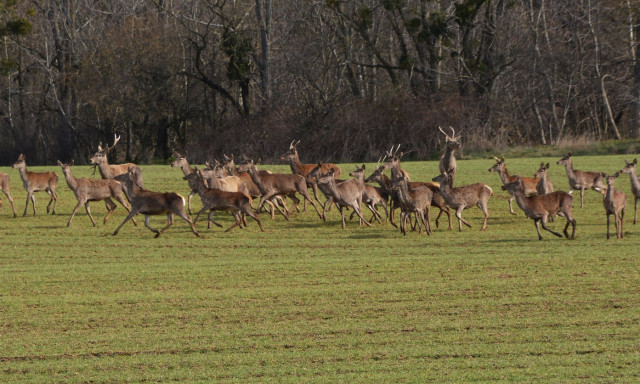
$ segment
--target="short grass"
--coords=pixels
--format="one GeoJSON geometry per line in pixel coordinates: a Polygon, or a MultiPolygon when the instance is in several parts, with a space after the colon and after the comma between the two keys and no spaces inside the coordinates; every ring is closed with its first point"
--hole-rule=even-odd
{"type": "MultiPolygon", "coordinates": [[[[181,219],[158,239],[142,225],[127,224],[115,238],[110,235],[125,216],[121,206],[106,225],[101,225],[105,205],[93,202],[93,213],[100,224],[94,229],[85,213],[80,211],[69,229],[65,225],[76,202],[57,167],[60,178],[58,215],[45,215],[46,195],[37,193],[38,215],[12,219],[7,199],[0,211],[0,381],[4,382],[116,383],[125,382],[414,382],[459,383],[463,382],[612,383],[640,381],[639,309],[640,305],[640,225],[632,226],[633,200],[629,197],[624,240],[605,240],[606,221],[600,195],[592,191],[585,193],[585,208],[579,208],[579,196],[575,194],[574,211],[578,226],[574,242],[545,233],[539,242],[533,225],[516,206],[517,216],[508,214],[506,193],[500,190],[498,175],[489,172],[493,159],[460,160],[456,184],[483,182],[494,188],[488,230],[480,233],[481,213],[475,208],[463,214],[475,227],[447,232],[443,224],[430,236],[411,233],[404,237],[388,223],[360,229],[353,220],[343,232],[335,208],[323,224],[313,211],[295,215],[290,222],[261,215],[266,232],[262,234],[250,219],[248,228],[225,233],[217,228],[208,231],[203,220],[196,225],[205,238],[196,238],[181,219]]],[[[153,190],[188,192],[179,170],[164,166],[144,166],[145,185],[153,190]]],[[[550,175],[557,189],[567,189],[566,175],[554,158],[506,159],[510,172],[531,176],[541,161],[552,162],[550,175]]],[[[622,155],[574,158],[576,169],[612,172],[623,167],[622,155]]],[[[415,180],[428,180],[436,174],[436,162],[408,162],[403,165],[415,180]]],[[[25,194],[16,170],[3,168],[10,176],[18,213],[23,214],[25,194]]],[[[630,195],[629,177],[625,174],[616,184],[630,195]]],[[[76,176],[90,176],[89,166],[73,167],[76,176]]],[[[565,220],[558,218],[551,226],[560,230],[565,220]]],[[[220,221],[229,226],[228,214],[219,214],[220,221]]],[[[165,218],[153,218],[152,224],[161,227],[165,218]]],[[[275,170],[289,171],[285,166],[271,166],[275,170]]],[[[355,166],[342,165],[345,174],[355,166]]]]}

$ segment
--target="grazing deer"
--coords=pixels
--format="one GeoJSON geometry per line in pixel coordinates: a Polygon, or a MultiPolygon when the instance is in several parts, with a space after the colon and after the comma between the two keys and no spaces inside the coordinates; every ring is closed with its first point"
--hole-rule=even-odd
{"type": "MultiPolygon", "coordinates": [[[[107,146],[103,149],[101,145],[98,145],[98,151],[90,157],[90,163],[98,167],[100,174],[103,179],[115,179],[117,176],[128,173],[132,169],[136,170],[134,173],[138,179],[136,180],[136,184],[143,188],[144,188],[142,177],[142,169],[137,165],[132,163],[128,163],[116,165],[109,165],[107,155],[116,145],[120,141],[120,136],[114,135],[114,142],[112,146],[107,146]]],[[[129,200],[131,200],[130,196],[127,193],[126,189],[123,189],[129,200]]]]}
{"type": "Polygon", "coordinates": [[[538,181],[536,187],[537,194],[541,195],[550,193],[554,191],[553,183],[551,181],[548,177],[549,162],[545,166],[544,162],[541,162],[540,167],[536,172],[534,176],[538,181]]]}
{"type": "Polygon", "coordinates": [[[637,159],[635,159],[630,163],[625,160],[626,165],[620,172],[630,174],[632,192],[635,198],[634,201],[634,217],[633,224],[636,225],[638,202],[640,199],[640,180],[637,175],[636,172],[637,159]]]}
{"type": "Polygon", "coordinates": [[[607,189],[603,199],[603,202],[607,217],[607,239],[610,239],[610,216],[614,215],[616,234],[617,238],[624,238],[623,226],[623,222],[626,206],[626,194],[623,192],[614,188],[615,179],[621,174],[618,172],[613,175],[603,175],[607,184],[607,189]]]}
{"type": "Polygon", "coordinates": [[[145,226],[157,235],[154,237],[158,237],[173,224],[174,214],[179,216],[188,222],[194,235],[200,237],[200,235],[196,230],[192,220],[185,212],[185,198],[179,194],[171,192],[164,193],[158,192],[154,192],[143,189],[137,182],[140,176],[136,174],[137,170],[134,168],[125,173],[117,176],[114,178],[123,185],[126,190],[131,202],[131,210],[128,215],[120,225],[114,231],[113,236],[117,235],[126,222],[133,218],[136,214],[141,213],[145,215],[145,226]],[[160,215],[166,213],[168,222],[165,227],[159,230],[150,227],[149,222],[151,215],[160,215]]]}
{"type": "Polygon", "coordinates": [[[346,230],[344,211],[343,213],[344,207],[351,207],[360,219],[360,226],[363,223],[370,227],[372,227],[370,223],[363,218],[361,209],[362,195],[364,191],[364,186],[359,180],[353,179],[347,180],[339,184],[336,183],[334,172],[330,171],[316,178],[318,185],[325,185],[328,187],[328,191],[339,210],[342,220],[342,228],[346,230]]]}
{"type": "MultiPolygon", "coordinates": [[[[79,202],[73,210],[67,225],[68,228],[79,208],[84,205],[87,213],[94,227],[96,226],[96,222],[92,216],[90,210],[89,202],[94,201],[105,201],[108,212],[104,219],[103,224],[107,223],[109,216],[113,213],[117,206],[111,199],[112,197],[116,200],[130,213],[129,206],[123,197],[122,185],[118,181],[105,179],[99,180],[87,178],[75,178],[71,172],[71,167],[75,163],[64,164],[58,160],[58,165],[61,166],[64,175],[68,186],[73,192],[79,202]]],[[[133,219],[135,226],[138,223],[133,219]]]]}
{"type": "MultiPolygon", "coordinates": [[[[323,217],[318,210],[316,205],[309,195],[305,178],[296,174],[261,174],[257,169],[256,164],[250,159],[239,167],[239,171],[248,172],[254,182],[260,190],[261,194],[257,209],[259,213],[264,202],[276,196],[287,196],[291,198],[294,203],[291,209],[292,212],[298,205],[300,200],[295,196],[296,192],[301,194],[305,200],[309,202],[314,208],[321,219],[323,217]]],[[[277,204],[276,207],[283,215],[289,221],[289,214],[284,212],[277,204]]]]}
{"type": "MultiPolygon", "coordinates": [[[[516,180],[516,176],[511,176],[508,172],[505,165],[505,161],[504,157],[499,158],[495,157],[496,163],[487,171],[492,172],[497,172],[499,175],[503,184],[503,185],[512,182],[516,180]]],[[[523,182],[525,186],[525,194],[536,194],[537,192],[536,187],[540,179],[534,178],[522,178],[523,182]]],[[[514,215],[516,214],[513,209],[512,202],[515,198],[511,192],[511,196],[508,201],[510,213],[514,215]]]]}
{"type": "MultiPolygon", "coordinates": [[[[263,233],[264,230],[257,214],[253,212],[251,205],[251,198],[248,194],[241,192],[232,192],[206,187],[202,171],[196,170],[196,172],[186,176],[184,178],[195,183],[197,190],[202,202],[203,207],[198,213],[194,221],[195,225],[200,215],[207,210],[210,211],[208,217],[209,222],[213,222],[213,213],[217,210],[227,210],[233,212],[236,222],[224,232],[228,232],[237,226],[241,226],[241,218],[238,213],[240,212],[253,218],[258,224],[263,233]]],[[[209,223],[208,228],[211,228],[209,223]]]]}
{"type": "Polygon", "coordinates": [[[429,214],[433,193],[429,188],[422,186],[415,188],[410,188],[407,179],[402,174],[392,182],[392,190],[397,191],[401,209],[402,209],[401,218],[401,232],[406,236],[406,222],[410,220],[411,213],[416,214],[416,220],[419,229],[419,233],[422,233],[422,226],[427,234],[431,235],[431,229],[429,219],[429,214]]]}
{"type": "Polygon", "coordinates": [[[50,195],[50,200],[47,206],[47,214],[53,201],[53,208],[51,213],[55,214],[58,196],[57,197],[56,191],[58,179],[58,175],[53,172],[28,172],[24,154],[20,154],[17,161],[13,164],[12,168],[19,170],[25,190],[27,190],[27,196],[25,208],[23,216],[26,216],[30,199],[33,207],[34,217],[36,213],[34,192],[45,191],[50,195]]]}
{"type": "MultiPolygon", "coordinates": [[[[318,189],[316,180],[307,178],[308,173],[315,168],[317,164],[305,164],[301,163],[296,146],[300,143],[299,139],[296,143],[295,140],[290,143],[290,147],[285,153],[281,155],[281,160],[285,161],[289,161],[290,166],[293,174],[297,174],[306,178],[308,187],[312,187],[315,199],[320,203],[317,192],[318,189]]],[[[324,165],[322,172],[324,174],[331,170],[332,170],[336,178],[340,178],[341,170],[337,165],[330,163],[323,163],[324,165]]],[[[306,201],[305,203],[305,210],[306,208],[306,201]]]]}
{"type": "Polygon", "coordinates": [[[440,126],[439,128],[440,132],[445,135],[445,145],[444,152],[440,159],[439,166],[439,170],[441,174],[446,172],[450,175],[449,179],[451,183],[450,187],[453,187],[453,182],[457,168],[457,164],[454,151],[461,148],[460,135],[456,136],[455,131],[450,125],[451,136],[444,132],[440,126]]]}
{"type": "MultiPolygon", "coordinates": [[[[17,217],[15,210],[14,201],[10,193],[10,178],[8,174],[1,172],[0,173],[0,191],[1,189],[11,204],[12,209],[14,217],[14,218],[17,217]]],[[[0,199],[0,208],[2,205],[2,199],[0,199]]]]}
{"type": "Polygon", "coordinates": [[[570,189],[568,193],[571,194],[575,190],[580,190],[581,203],[580,205],[581,209],[584,205],[583,203],[584,191],[587,189],[592,189],[601,193],[606,189],[602,179],[602,173],[598,172],[593,172],[574,170],[572,165],[571,152],[556,162],[559,165],[564,165],[567,173],[570,189]]]}
{"type": "Polygon", "coordinates": [[[542,240],[539,223],[542,223],[542,228],[561,238],[563,236],[559,233],[554,231],[546,227],[548,218],[555,215],[565,217],[567,221],[563,233],[568,238],[575,239],[576,220],[572,216],[572,212],[573,197],[568,193],[561,191],[557,191],[543,195],[526,196],[524,184],[521,177],[517,176],[515,181],[509,183],[502,186],[503,191],[504,190],[513,192],[519,207],[524,211],[525,215],[533,220],[538,234],[539,240],[542,240]],[[570,224],[572,225],[572,234],[570,238],[567,229],[570,224]]]}
{"type": "Polygon", "coordinates": [[[488,186],[482,183],[478,183],[460,187],[452,187],[449,173],[445,172],[431,180],[440,183],[440,191],[447,204],[452,208],[456,210],[456,216],[458,219],[459,231],[462,231],[462,223],[470,227],[472,226],[460,216],[462,211],[475,205],[481,209],[485,216],[481,231],[485,231],[489,216],[488,202],[493,193],[492,189],[488,186]]]}

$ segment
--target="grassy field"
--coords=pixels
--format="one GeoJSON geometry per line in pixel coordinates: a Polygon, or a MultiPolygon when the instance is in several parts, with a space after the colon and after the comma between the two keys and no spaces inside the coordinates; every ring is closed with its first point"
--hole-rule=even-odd
{"type": "MultiPolygon", "coordinates": [[[[478,232],[483,219],[477,207],[464,213],[474,228],[448,232],[443,224],[430,236],[410,233],[405,237],[387,223],[361,229],[354,220],[343,231],[335,208],[323,224],[313,211],[295,215],[290,222],[261,215],[266,232],[262,234],[250,219],[248,228],[225,233],[217,228],[208,231],[203,220],[196,225],[205,238],[196,238],[181,219],[158,239],[142,225],[127,224],[115,238],[110,235],[125,217],[122,206],[105,226],[101,224],[105,211],[103,203],[93,203],[92,211],[99,225],[94,229],[84,211],[77,214],[70,228],[65,225],[76,202],[58,167],[34,167],[30,170],[52,169],[60,174],[58,216],[45,215],[46,194],[37,193],[38,216],[21,217],[26,196],[18,172],[6,167],[0,170],[10,174],[19,219],[12,219],[6,198],[0,212],[0,381],[32,383],[207,382],[437,382],[623,383],[640,381],[640,257],[640,224],[633,226],[633,200],[629,197],[624,240],[606,240],[606,220],[600,194],[587,191],[584,208],[579,208],[579,196],[574,194],[574,212],[578,225],[574,242],[543,232],[544,240],[538,241],[533,223],[516,206],[517,216],[508,214],[507,197],[496,174],[487,172],[494,160],[459,160],[456,185],[483,181],[496,192],[490,203],[491,215],[487,232],[478,232]]],[[[189,193],[180,171],[166,166],[142,166],[148,189],[189,193]]],[[[532,176],[541,161],[551,162],[550,176],[557,189],[568,190],[565,172],[555,158],[506,159],[510,172],[532,176]]],[[[623,156],[574,157],[575,169],[613,172],[623,167],[623,156]]],[[[428,180],[437,174],[436,162],[403,163],[414,180],[428,180]]],[[[629,176],[623,175],[616,184],[630,196],[629,176]]],[[[76,176],[91,176],[89,166],[73,167],[76,176]]],[[[565,221],[559,217],[551,226],[561,230],[565,221]]],[[[226,226],[232,222],[225,213],[217,215],[226,226]]],[[[155,227],[163,225],[166,218],[154,218],[155,227]]],[[[280,165],[268,168],[290,172],[280,165]]],[[[355,165],[342,165],[344,173],[355,165]]]]}

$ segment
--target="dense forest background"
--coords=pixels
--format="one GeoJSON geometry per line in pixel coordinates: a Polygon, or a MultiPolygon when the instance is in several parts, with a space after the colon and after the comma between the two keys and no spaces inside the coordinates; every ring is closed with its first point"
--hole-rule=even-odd
{"type": "Polygon", "coordinates": [[[433,158],[439,152],[443,141],[437,126],[452,127],[463,134],[465,148],[536,144],[551,145],[576,138],[619,139],[639,136],[640,66],[640,1],[636,0],[185,0],[0,0],[0,34],[3,44],[0,61],[0,164],[11,164],[22,151],[30,164],[50,164],[59,159],[85,163],[99,143],[112,144],[114,133],[123,136],[113,160],[143,163],[167,160],[176,149],[198,162],[226,153],[249,153],[267,160],[276,160],[294,138],[302,141],[298,147],[304,161],[330,160],[337,161],[374,160],[393,144],[401,143],[416,158],[433,158]]]}

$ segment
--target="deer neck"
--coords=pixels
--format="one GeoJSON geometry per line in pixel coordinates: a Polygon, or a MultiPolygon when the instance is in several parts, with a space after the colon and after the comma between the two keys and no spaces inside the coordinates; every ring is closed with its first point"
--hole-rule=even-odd
{"type": "Polygon", "coordinates": [[[181,163],[181,170],[182,170],[184,175],[187,176],[195,172],[195,169],[194,169],[190,166],[188,162],[185,161],[182,165],[181,163]]]}
{"type": "Polygon", "coordinates": [[[504,185],[510,182],[510,175],[509,175],[507,170],[506,167],[501,167],[499,168],[498,169],[498,173],[504,185]]]}
{"type": "Polygon", "coordinates": [[[408,187],[407,183],[401,183],[397,191],[398,191],[398,197],[401,199],[399,200],[405,201],[409,200],[408,195],[408,187]]]}
{"type": "Polygon", "coordinates": [[[290,166],[292,170],[292,173],[299,174],[301,174],[303,166],[299,158],[297,151],[295,151],[292,156],[291,155],[289,159],[290,163],[290,166]]]}
{"type": "Polygon", "coordinates": [[[75,190],[77,187],[77,180],[72,174],[70,171],[64,173],[66,181],[70,189],[75,190]]]}
{"type": "Polygon", "coordinates": [[[575,179],[576,177],[574,170],[572,166],[572,162],[569,160],[565,163],[565,167],[568,178],[575,179]]]}
{"type": "Polygon", "coordinates": [[[28,173],[27,169],[26,164],[22,163],[17,169],[18,169],[22,179],[25,184],[25,186],[28,181],[28,173]]]}
{"type": "Polygon", "coordinates": [[[380,179],[378,181],[379,185],[383,188],[388,192],[391,191],[391,180],[384,174],[382,174],[381,177],[381,182],[380,179]]]}
{"type": "Polygon", "coordinates": [[[98,168],[102,178],[105,179],[113,179],[113,173],[107,159],[105,154],[102,159],[98,164],[98,168]]]}

